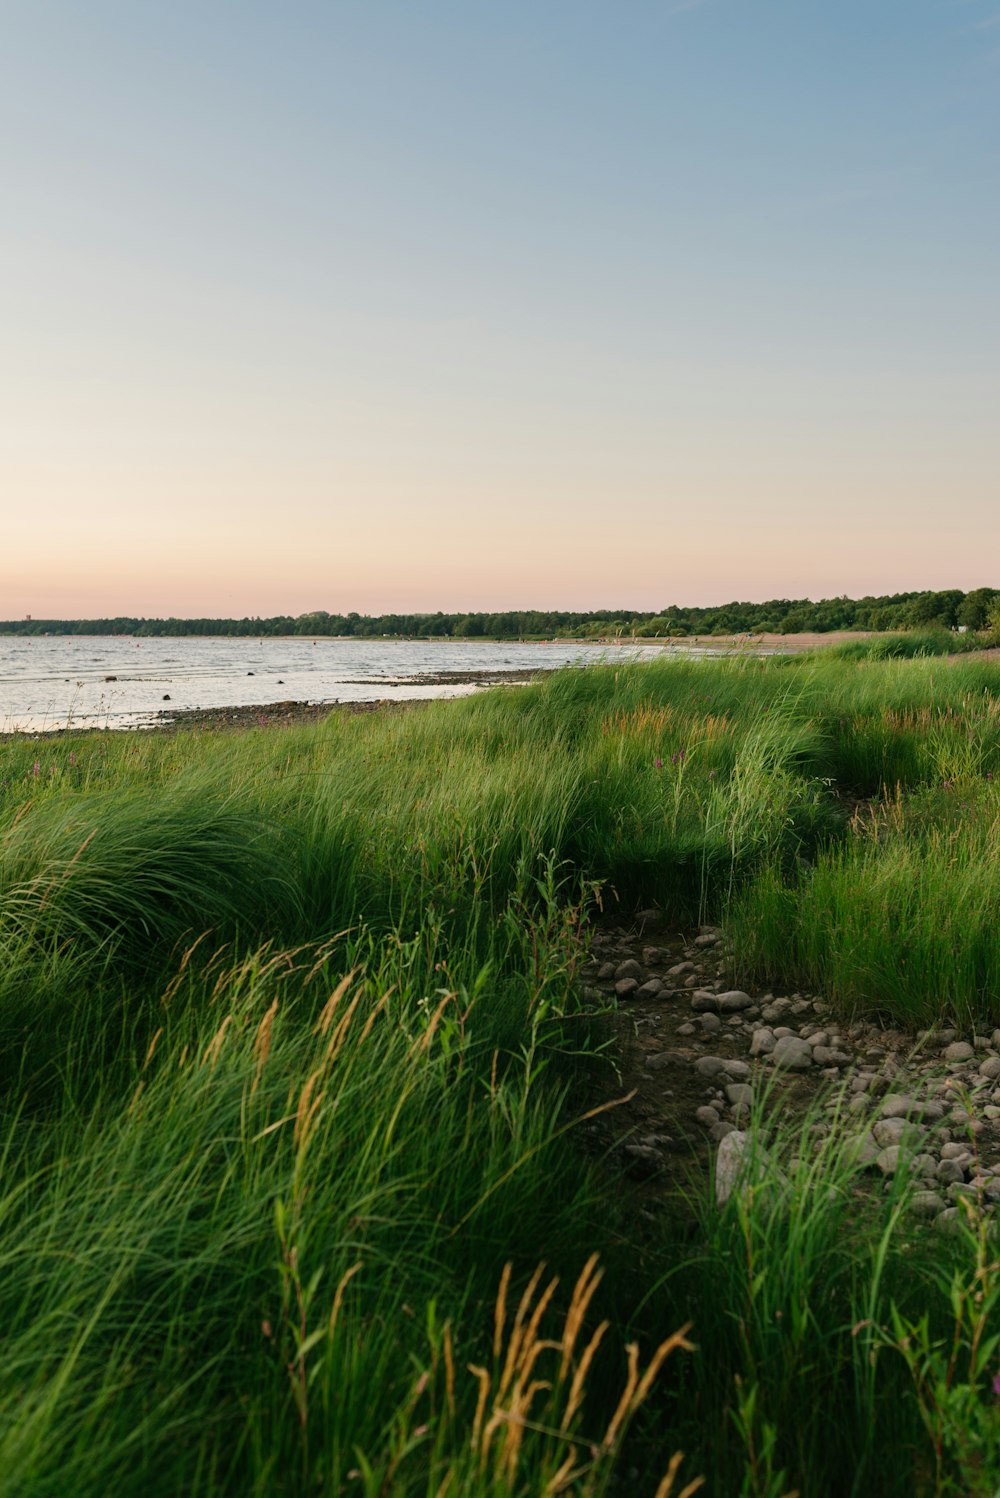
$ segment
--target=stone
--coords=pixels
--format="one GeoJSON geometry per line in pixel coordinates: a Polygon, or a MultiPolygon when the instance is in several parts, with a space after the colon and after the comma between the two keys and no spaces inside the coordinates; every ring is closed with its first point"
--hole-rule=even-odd
{"type": "Polygon", "coordinates": [[[615,963],[608,961],[604,961],[598,970],[597,977],[599,981],[605,981],[613,979],[615,974],[615,963]]]}
{"type": "Polygon", "coordinates": [[[687,1037],[698,1034],[698,1027],[689,1022],[677,1027],[676,1033],[681,1036],[687,1037]]]}
{"type": "Polygon", "coordinates": [[[962,1063],[975,1057],[974,1047],[967,1042],[961,1041],[954,1041],[946,1046],[943,1052],[944,1061],[950,1063],[962,1063]]]}
{"type": "Polygon", "coordinates": [[[854,1142],[857,1162],[864,1168],[877,1162],[880,1151],[870,1132],[857,1136],[854,1142]]]}
{"type": "Polygon", "coordinates": [[[657,978],[652,978],[638,987],[635,992],[635,997],[643,999],[655,999],[662,993],[664,985],[661,980],[657,978]]]}
{"type": "Polygon", "coordinates": [[[721,1058],[710,1056],[701,1056],[694,1063],[695,1070],[700,1076],[708,1078],[720,1075],[726,1071],[726,1062],[721,1058]]]}
{"type": "Polygon", "coordinates": [[[683,977],[688,974],[693,973],[695,969],[692,961],[688,960],[676,964],[667,970],[666,977],[671,978],[678,979],[683,977]]]}
{"type": "Polygon", "coordinates": [[[929,1218],[934,1217],[947,1209],[947,1205],[944,1199],[938,1193],[928,1190],[914,1192],[908,1203],[911,1211],[916,1215],[929,1218]]]}
{"type": "Polygon", "coordinates": [[[696,1110],[695,1115],[695,1120],[707,1129],[720,1121],[720,1116],[717,1110],[713,1107],[709,1105],[703,1105],[696,1110]]]}
{"type": "Polygon", "coordinates": [[[801,1070],[808,1069],[812,1063],[812,1050],[808,1043],[800,1038],[792,1035],[785,1035],[777,1039],[772,1054],[775,1065],[784,1069],[801,1070]]]}
{"type": "Polygon", "coordinates": [[[879,1112],[883,1118],[915,1118],[920,1116],[922,1110],[912,1097],[906,1094],[892,1093],[887,1093],[884,1098],[879,1112]]]}
{"type": "Polygon", "coordinates": [[[995,1079],[1000,1077],[1000,1056],[993,1056],[982,1061],[978,1069],[979,1076],[989,1079],[995,1079]]]}
{"type": "Polygon", "coordinates": [[[645,1064],[646,1070],[655,1071],[663,1070],[670,1066],[680,1064],[685,1058],[678,1053],[670,1050],[651,1054],[646,1057],[645,1064]]]}
{"type": "Polygon", "coordinates": [[[628,959],[618,964],[614,974],[616,979],[626,979],[631,978],[640,979],[643,975],[643,971],[639,963],[633,959],[628,959]]]}
{"type": "Polygon", "coordinates": [[[877,1142],[884,1147],[902,1145],[914,1149],[921,1143],[926,1132],[922,1126],[904,1118],[893,1117],[880,1119],[873,1127],[872,1132],[877,1142]]]}
{"type": "Polygon", "coordinates": [[[750,1085],[736,1082],[726,1086],[725,1093],[728,1101],[735,1106],[744,1105],[748,1107],[752,1104],[753,1093],[750,1085]]]}
{"type": "Polygon", "coordinates": [[[764,1151],[755,1147],[751,1134],[747,1131],[732,1131],[721,1140],[716,1158],[715,1179],[715,1192],[717,1205],[722,1206],[727,1202],[738,1187],[748,1184],[753,1184],[763,1178],[767,1157],[764,1151]]]}
{"type": "Polygon", "coordinates": [[[721,1121],[710,1127],[709,1134],[713,1141],[719,1143],[727,1137],[736,1132],[735,1126],[731,1123],[721,1121]]]}
{"type": "Polygon", "coordinates": [[[718,933],[704,933],[695,938],[694,945],[699,948],[706,948],[711,947],[717,944],[719,940],[718,933]]]}
{"type": "Polygon", "coordinates": [[[690,1004],[691,1009],[696,1012],[716,1012],[718,1008],[718,996],[703,989],[695,992],[691,999],[690,1004]]]}
{"type": "Polygon", "coordinates": [[[702,1031],[707,1034],[713,1034],[721,1029],[721,1022],[718,1016],[714,1012],[705,1011],[698,1014],[698,1023],[702,1031]]]}
{"type": "Polygon", "coordinates": [[[639,986],[637,980],[633,977],[626,977],[615,982],[614,988],[616,996],[620,999],[628,998],[635,994],[639,986]]]}
{"type": "Polygon", "coordinates": [[[838,1069],[851,1064],[853,1058],[850,1054],[829,1046],[813,1046],[813,1060],[817,1065],[833,1067],[838,1069]]]}
{"type": "Polygon", "coordinates": [[[901,1159],[905,1158],[905,1153],[897,1144],[882,1149],[877,1155],[875,1163],[885,1176],[893,1175],[899,1167],[901,1159]]]}
{"type": "Polygon", "coordinates": [[[751,1069],[748,1063],[735,1058],[726,1058],[723,1063],[725,1074],[730,1078],[736,1081],[743,1081],[751,1077],[751,1069]]]}
{"type": "Polygon", "coordinates": [[[751,996],[740,990],[731,990],[717,995],[717,1003],[718,1011],[722,1013],[733,1013],[750,1008],[753,1004],[751,996]]]}
{"type": "Polygon", "coordinates": [[[750,1055],[753,1056],[770,1054],[774,1049],[776,1042],[773,1032],[766,1028],[753,1030],[750,1047],[750,1055]]]}

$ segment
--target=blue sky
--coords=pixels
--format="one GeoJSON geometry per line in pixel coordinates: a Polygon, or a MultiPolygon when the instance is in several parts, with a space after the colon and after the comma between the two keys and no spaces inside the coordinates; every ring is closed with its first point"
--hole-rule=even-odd
{"type": "Polygon", "coordinates": [[[557,606],[658,605],[997,583],[1000,371],[1000,0],[887,0],[520,3],[49,3],[5,6],[0,103],[0,471],[8,544],[0,561],[0,615],[557,606]]]}

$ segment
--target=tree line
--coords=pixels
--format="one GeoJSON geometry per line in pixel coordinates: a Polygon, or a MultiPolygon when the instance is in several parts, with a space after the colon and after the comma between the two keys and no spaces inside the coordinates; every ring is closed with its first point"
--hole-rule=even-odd
{"type": "Polygon", "coordinates": [[[240,636],[292,636],[521,639],[636,636],[642,638],[777,632],[786,634],[846,630],[896,631],[917,628],[1000,629],[1000,590],[984,587],[967,592],[956,590],[914,592],[857,599],[774,599],[758,603],[736,601],[713,607],[668,606],[659,611],[621,610],[572,611],[550,610],[514,610],[499,612],[340,614],[320,610],[295,616],[224,618],[153,618],[122,616],[104,619],[65,620],[28,618],[0,622],[0,633],[21,635],[240,636]]]}

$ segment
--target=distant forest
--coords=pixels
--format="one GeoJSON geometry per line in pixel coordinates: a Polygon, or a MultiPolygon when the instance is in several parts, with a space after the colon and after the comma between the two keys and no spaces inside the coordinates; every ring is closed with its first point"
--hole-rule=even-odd
{"type": "Polygon", "coordinates": [[[843,630],[895,631],[916,628],[1000,628],[1000,590],[984,587],[965,593],[960,590],[906,593],[853,600],[845,596],[814,602],[808,599],[775,599],[760,603],[735,602],[713,607],[668,607],[658,612],[630,610],[565,611],[551,610],[517,610],[498,612],[360,615],[317,611],[296,616],[185,619],[121,617],[95,620],[26,619],[0,622],[0,633],[25,635],[236,636],[324,636],[426,638],[431,637],[514,639],[636,636],[642,638],[775,632],[786,634],[843,630]]]}

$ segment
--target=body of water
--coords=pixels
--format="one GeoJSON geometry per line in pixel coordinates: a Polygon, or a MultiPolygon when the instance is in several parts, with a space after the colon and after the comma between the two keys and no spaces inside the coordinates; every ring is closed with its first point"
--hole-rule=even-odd
{"type": "Polygon", "coordinates": [[[123,636],[0,637],[0,731],[40,731],[72,726],[126,728],[147,725],[163,712],[255,705],[263,707],[286,701],[317,703],[453,696],[476,690],[468,674],[550,669],[628,655],[650,657],[664,653],[661,645],[598,646],[566,641],[543,644],[287,638],[271,639],[198,637],[137,639],[123,636]]]}

